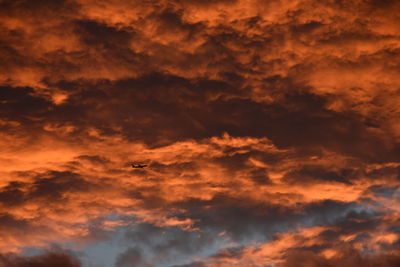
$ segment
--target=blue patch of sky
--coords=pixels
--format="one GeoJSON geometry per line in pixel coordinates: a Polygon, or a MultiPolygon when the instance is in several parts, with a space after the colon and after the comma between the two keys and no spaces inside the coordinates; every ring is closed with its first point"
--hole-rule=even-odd
{"type": "MultiPolygon", "coordinates": [[[[223,248],[238,248],[267,241],[272,238],[274,234],[291,230],[297,227],[309,227],[317,225],[322,225],[337,222],[345,218],[350,211],[367,214],[372,216],[377,215],[375,211],[365,206],[356,203],[352,203],[344,207],[339,207],[333,211],[328,211],[322,214],[302,214],[296,219],[296,223],[284,222],[270,225],[268,231],[261,234],[255,229],[254,233],[239,241],[233,243],[228,234],[220,236],[218,232],[210,228],[199,231],[188,232],[177,227],[173,227],[157,228],[157,234],[150,237],[147,243],[142,243],[126,237],[144,229],[140,227],[146,224],[137,224],[134,217],[115,214],[111,214],[98,220],[99,221],[107,220],[112,221],[122,220],[130,224],[116,227],[111,231],[105,231],[106,238],[93,242],[82,248],[78,248],[78,245],[73,243],[57,243],[58,246],[67,251],[81,260],[83,267],[107,267],[114,266],[119,255],[130,248],[136,247],[140,247],[146,261],[157,267],[188,264],[195,259],[205,258],[216,253],[223,248]],[[174,243],[178,237],[183,237],[188,242],[199,242],[205,244],[197,246],[194,250],[169,247],[169,244],[174,243]],[[157,252],[164,249],[166,257],[158,257],[157,252]],[[211,237],[211,241],[204,239],[204,236],[211,237]]],[[[23,249],[23,254],[27,256],[39,255],[45,251],[43,249],[31,247],[27,247],[23,249]]]]}

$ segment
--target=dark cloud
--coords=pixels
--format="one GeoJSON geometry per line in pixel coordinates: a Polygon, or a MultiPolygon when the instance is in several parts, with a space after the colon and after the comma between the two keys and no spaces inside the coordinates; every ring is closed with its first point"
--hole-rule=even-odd
{"type": "Polygon", "coordinates": [[[94,185],[91,183],[86,181],[78,174],[70,172],[63,172],[51,171],[46,173],[38,174],[35,178],[34,182],[30,183],[16,182],[12,182],[1,189],[0,196],[1,202],[8,205],[17,205],[22,204],[25,202],[37,201],[40,199],[52,202],[57,202],[65,199],[65,193],[72,192],[82,192],[87,191],[94,185]]]}
{"type": "Polygon", "coordinates": [[[199,253],[206,254],[208,246],[213,246],[215,241],[213,234],[207,231],[194,231],[188,232],[176,227],[172,227],[162,228],[147,224],[139,224],[127,232],[126,239],[127,244],[136,244],[136,249],[130,249],[120,254],[118,262],[123,266],[122,261],[127,261],[130,257],[133,262],[133,258],[140,258],[144,263],[147,257],[147,263],[152,263],[156,265],[161,263],[163,264],[181,262],[190,259],[199,253]],[[144,252],[146,252],[147,256],[146,257],[144,252]]]}
{"type": "Polygon", "coordinates": [[[388,254],[366,255],[361,254],[356,250],[350,247],[345,246],[338,255],[330,259],[324,258],[310,251],[298,251],[290,252],[285,262],[278,266],[291,267],[295,267],[310,266],[317,267],[328,266],[326,267],[335,266],[356,266],[354,267],[363,266],[382,266],[391,267],[398,266],[400,262],[399,254],[388,254]]]}
{"type": "Polygon", "coordinates": [[[33,184],[32,189],[27,198],[30,199],[40,198],[44,198],[50,201],[59,201],[64,198],[64,194],[70,191],[77,192],[88,191],[92,183],[87,182],[81,178],[79,174],[68,172],[60,172],[52,171],[54,172],[47,173],[43,175],[39,175],[37,179],[33,184]]]}
{"type": "MultiPolygon", "coordinates": [[[[351,266],[381,264],[393,267],[397,261],[397,252],[392,254],[399,242],[396,234],[399,178],[399,63],[398,1],[314,1],[305,0],[139,1],[58,1],[1,1],[0,6],[0,161],[2,180],[0,187],[0,250],[13,251],[30,246],[44,247],[52,241],[77,243],[84,251],[90,242],[113,242],[119,229],[134,228],[126,231],[126,246],[110,257],[117,266],[157,266],[163,263],[193,266],[233,265],[260,266],[284,261],[283,266],[296,266],[302,262],[308,266],[351,266]],[[139,170],[129,168],[130,161],[145,162],[149,167],[139,170]],[[344,242],[358,249],[340,249],[344,242]]],[[[1,254],[5,266],[37,266],[49,264],[60,266],[79,266],[78,262],[61,252],[50,252],[41,256],[29,257],[1,254]]]]}
{"type": "Polygon", "coordinates": [[[12,206],[13,205],[17,205],[21,204],[24,200],[24,193],[22,189],[24,188],[24,184],[19,182],[11,182],[11,183],[4,187],[2,189],[0,193],[0,202],[4,204],[4,205],[8,205],[12,206]]]}
{"type": "Polygon", "coordinates": [[[33,124],[32,118],[44,119],[43,118],[52,104],[42,98],[38,97],[32,95],[34,91],[33,88],[25,87],[16,87],[16,88],[4,86],[0,88],[0,98],[2,102],[1,111],[1,115],[3,119],[7,119],[19,122],[25,124],[33,124]]]}
{"type": "Polygon", "coordinates": [[[78,259],[72,256],[61,251],[50,251],[46,253],[41,255],[27,257],[23,257],[18,255],[12,254],[0,254],[0,266],[9,267],[51,267],[55,266],[66,267],[78,267],[82,266],[78,259]]]}
{"type": "Polygon", "coordinates": [[[128,46],[131,38],[129,32],[122,30],[117,30],[116,28],[93,21],[89,20],[85,21],[76,21],[78,34],[82,39],[87,46],[95,47],[99,47],[99,49],[104,49],[105,53],[114,51],[119,49],[119,47],[123,48],[128,46]]]}
{"type": "Polygon", "coordinates": [[[120,267],[136,266],[141,267],[148,267],[153,266],[145,262],[142,258],[140,250],[134,248],[128,249],[123,253],[118,256],[115,266],[120,267]]]}
{"type": "Polygon", "coordinates": [[[338,171],[334,171],[326,170],[327,169],[317,165],[318,166],[309,165],[311,166],[303,166],[303,168],[299,170],[294,170],[293,172],[289,172],[285,178],[289,183],[291,182],[295,183],[298,182],[302,183],[309,182],[313,182],[316,180],[325,180],[335,182],[347,183],[351,184],[351,180],[357,177],[357,173],[355,170],[347,169],[343,169],[338,171]]]}

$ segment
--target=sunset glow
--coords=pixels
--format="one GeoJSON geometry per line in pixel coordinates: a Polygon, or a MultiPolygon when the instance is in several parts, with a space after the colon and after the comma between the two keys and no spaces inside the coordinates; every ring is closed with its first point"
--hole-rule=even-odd
{"type": "Polygon", "coordinates": [[[400,1],[390,0],[112,0],[0,0],[0,267],[52,266],[79,267],[231,267],[346,267],[400,267],[400,1]]]}

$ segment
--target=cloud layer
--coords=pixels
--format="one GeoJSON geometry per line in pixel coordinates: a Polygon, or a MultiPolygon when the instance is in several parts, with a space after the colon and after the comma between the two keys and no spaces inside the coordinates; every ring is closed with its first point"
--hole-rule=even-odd
{"type": "Polygon", "coordinates": [[[400,98],[399,59],[400,43],[398,1],[351,0],[347,1],[272,0],[142,1],[87,0],[27,1],[6,1],[0,1],[0,174],[0,266],[51,266],[57,262],[63,266],[207,266],[374,266],[397,266],[399,261],[400,98]],[[131,169],[129,162],[147,163],[149,168],[131,169]]]}

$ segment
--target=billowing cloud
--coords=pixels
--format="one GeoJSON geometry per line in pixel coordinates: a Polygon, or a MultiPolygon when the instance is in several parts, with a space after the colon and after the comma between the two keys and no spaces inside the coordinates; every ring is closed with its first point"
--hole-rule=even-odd
{"type": "Polygon", "coordinates": [[[71,0],[43,1],[7,1],[0,2],[0,167],[0,261],[7,266],[80,266],[266,266],[338,266],[398,265],[399,225],[400,131],[399,29],[398,2],[365,0],[339,1],[280,0],[134,1],[89,1],[71,0]],[[146,163],[148,168],[131,169],[130,162],[146,163]],[[52,251],[54,243],[61,249],[52,251]]]}

